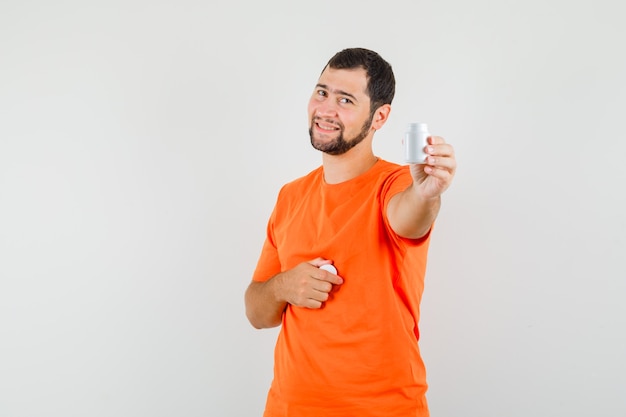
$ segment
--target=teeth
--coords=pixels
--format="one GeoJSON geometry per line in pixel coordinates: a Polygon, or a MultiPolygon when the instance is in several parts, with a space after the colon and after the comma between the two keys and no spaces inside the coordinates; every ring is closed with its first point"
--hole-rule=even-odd
{"type": "Polygon", "coordinates": [[[326,130],[338,130],[339,128],[333,125],[323,124],[318,123],[318,125],[321,129],[326,130]]]}

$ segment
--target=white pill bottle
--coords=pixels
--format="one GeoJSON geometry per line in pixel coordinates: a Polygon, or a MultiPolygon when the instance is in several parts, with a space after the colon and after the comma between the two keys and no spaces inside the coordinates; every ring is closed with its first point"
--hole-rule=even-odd
{"type": "Polygon", "coordinates": [[[415,164],[424,164],[427,156],[424,149],[427,145],[427,139],[430,135],[428,131],[428,127],[426,123],[414,122],[407,125],[403,141],[404,157],[405,162],[415,164]]]}

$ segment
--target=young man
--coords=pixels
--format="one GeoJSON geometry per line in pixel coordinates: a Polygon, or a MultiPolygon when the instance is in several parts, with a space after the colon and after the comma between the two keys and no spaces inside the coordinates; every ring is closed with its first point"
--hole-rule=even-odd
{"type": "Polygon", "coordinates": [[[387,122],[395,89],[392,67],[375,52],[358,47],[338,52],[323,69],[308,106],[311,145],[322,152],[322,166],[282,188],[268,223],[266,239],[253,277],[245,295],[247,317],[255,328],[266,328],[282,325],[275,349],[274,377],[267,399],[264,417],[428,416],[425,370],[418,348],[419,306],[423,290],[430,231],[439,210],[441,195],[450,185],[456,169],[453,148],[440,137],[429,137],[426,163],[401,166],[377,158],[372,151],[373,135],[387,122]]]}

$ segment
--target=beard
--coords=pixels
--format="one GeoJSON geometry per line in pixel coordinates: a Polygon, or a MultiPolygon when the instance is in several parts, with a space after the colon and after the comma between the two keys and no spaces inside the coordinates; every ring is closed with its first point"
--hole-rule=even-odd
{"type": "Polygon", "coordinates": [[[316,118],[314,116],[311,121],[311,126],[309,129],[310,140],[313,147],[318,150],[331,155],[340,155],[345,153],[363,141],[369,133],[372,123],[373,117],[366,121],[362,127],[361,131],[354,137],[348,140],[344,139],[344,128],[343,124],[329,121],[328,122],[338,125],[339,128],[337,137],[328,142],[323,142],[315,139],[313,133],[313,126],[315,123],[316,118]]]}

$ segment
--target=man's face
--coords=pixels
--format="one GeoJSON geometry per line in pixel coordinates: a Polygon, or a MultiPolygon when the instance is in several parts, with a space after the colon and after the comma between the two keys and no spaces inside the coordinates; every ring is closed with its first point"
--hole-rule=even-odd
{"type": "Polygon", "coordinates": [[[366,72],[363,68],[355,69],[333,69],[327,67],[321,75],[308,105],[308,112],[310,120],[310,127],[309,132],[312,146],[321,151],[333,155],[341,155],[357,145],[371,133],[370,99],[366,91],[367,83],[366,72]]]}

